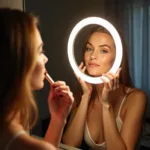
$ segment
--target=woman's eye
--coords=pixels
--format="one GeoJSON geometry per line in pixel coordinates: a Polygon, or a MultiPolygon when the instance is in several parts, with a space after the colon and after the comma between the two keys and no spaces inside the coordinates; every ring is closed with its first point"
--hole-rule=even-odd
{"type": "Polygon", "coordinates": [[[93,48],[86,47],[86,51],[91,51],[92,49],[93,48]]]}
{"type": "Polygon", "coordinates": [[[106,50],[100,50],[100,53],[108,53],[108,51],[106,50]]]}

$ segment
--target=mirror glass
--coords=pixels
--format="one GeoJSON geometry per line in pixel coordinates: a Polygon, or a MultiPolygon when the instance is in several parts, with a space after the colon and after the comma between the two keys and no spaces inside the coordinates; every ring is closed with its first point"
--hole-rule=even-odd
{"type": "Polygon", "coordinates": [[[97,83],[102,83],[101,76],[109,71],[113,73],[116,73],[120,65],[122,58],[122,45],[121,40],[117,31],[116,30],[110,23],[103,19],[99,18],[94,18],[93,16],[91,24],[89,22],[91,18],[87,18],[78,23],[71,32],[68,43],[68,55],[70,63],[75,73],[84,80],[90,83],[99,84],[97,83]],[[83,74],[83,70],[78,68],[78,67],[82,61],[83,63],[86,68],[85,72],[83,74]],[[93,19],[93,18],[100,22],[95,23],[93,19]],[[87,22],[84,25],[84,21],[89,21],[87,22]]]}

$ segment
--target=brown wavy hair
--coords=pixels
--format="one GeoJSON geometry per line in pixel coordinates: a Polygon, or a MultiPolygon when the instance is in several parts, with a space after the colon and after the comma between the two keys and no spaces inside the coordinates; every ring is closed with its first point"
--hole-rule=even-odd
{"type": "Polygon", "coordinates": [[[36,122],[38,115],[37,106],[34,100],[30,82],[31,78],[31,75],[35,65],[36,50],[35,49],[35,30],[37,27],[38,19],[33,15],[23,11],[14,9],[6,8],[0,8],[0,52],[1,50],[0,67],[1,71],[0,76],[0,127],[2,124],[2,129],[10,124],[13,119],[14,119],[15,115],[19,113],[20,117],[20,122],[23,126],[26,131],[33,126],[36,122]]]}
{"type": "MultiPolygon", "coordinates": [[[[122,69],[120,75],[120,79],[119,79],[121,84],[123,85],[123,91],[125,94],[125,86],[134,87],[130,76],[128,63],[127,50],[126,46],[125,41],[123,38],[123,37],[120,32],[119,30],[118,32],[119,34],[122,42],[123,48],[123,54],[122,61],[120,66],[122,69]]],[[[90,31],[90,32],[87,36],[85,40],[85,42],[83,48],[83,55],[84,57],[85,47],[87,42],[91,35],[96,32],[105,33],[111,36],[112,38],[112,36],[108,30],[101,26],[97,25],[95,25],[90,31]]],[[[75,100],[75,104],[74,108],[78,107],[79,103],[80,105],[80,100],[82,95],[82,91],[81,87],[79,88],[80,87],[76,88],[74,96],[76,101],[75,100]]],[[[93,101],[98,94],[96,90],[96,88],[94,84],[93,85],[92,84],[93,88],[93,89],[89,104],[93,103],[93,101]]],[[[86,73],[88,74],[87,71],[86,73]]],[[[84,61],[84,58],[83,59],[84,61]]]]}

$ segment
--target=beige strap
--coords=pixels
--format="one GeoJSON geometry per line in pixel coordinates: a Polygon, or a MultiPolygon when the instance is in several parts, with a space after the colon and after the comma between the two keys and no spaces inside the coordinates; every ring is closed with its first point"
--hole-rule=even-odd
{"type": "Polygon", "coordinates": [[[126,99],[128,93],[130,89],[129,87],[127,90],[127,93],[124,97],[121,103],[118,113],[118,118],[120,115],[120,113],[123,105],[126,99]]]}

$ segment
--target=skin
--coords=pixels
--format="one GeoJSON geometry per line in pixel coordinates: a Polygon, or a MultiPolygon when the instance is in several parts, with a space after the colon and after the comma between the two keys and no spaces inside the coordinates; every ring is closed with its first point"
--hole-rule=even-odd
{"type": "MultiPolygon", "coordinates": [[[[55,81],[51,86],[51,91],[49,92],[48,101],[48,105],[50,112],[51,116],[51,120],[44,138],[45,141],[40,140],[32,137],[28,134],[23,134],[18,137],[11,145],[10,149],[8,150],[14,150],[18,149],[25,150],[55,150],[58,148],[64,127],[66,122],[66,118],[68,115],[72,106],[74,99],[72,93],[69,88],[64,81],[55,81]],[[59,96],[62,95],[61,97],[59,96]]],[[[44,55],[43,50],[43,42],[39,31],[36,27],[35,32],[36,55],[36,62],[35,67],[33,70],[30,84],[31,84],[33,90],[37,90],[43,88],[44,84],[45,75],[44,75],[46,70],[45,65],[49,59],[44,55]]],[[[4,137],[2,139],[0,138],[1,143],[0,146],[2,150],[4,150],[6,146],[15,134],[19,132],[20,130],[24,130],[22,125],[20,124],[19,119],[19,112],[14,118],[10,124],[6,132],[5,130],[0,137],[4,137]]]]}
{"type": "Polygon", "coordinates": [[[105,73],[112,67],[115,57],[115,49],[113,45],[114,45],[113,39],[107,34],[106,33],[94,32],[90,37],[87,42],[84,55],[85,65],[87,70],[89,74],[89,75],[94,76],[99,76],[103,74],[101,73],[105,73]]]}
{"type": "MultiPolygon", "coordinates": [[[[120,113],[120,117],[123,123],[120,133],[118,130],[116,123],[116,118],[118,114],[118,111],[122,101],[125,94],[123,91],[123,85],[119,83],[121,68],[119,68],[116,74],[109,72],[111,66],[115,55],[113,48],[114,48],[114,44],[110,36],[103,33],[94,32],[91,36],[88,41],[90,41],[90,50],[89,45],[85,46],[89,48],[85,52],[84,56],[85,66],[82,62],[79,67],[83,73],[87,69],[88,73],[93,76],[97,76],[102,75],[108,78],[109,81],[102,77],[103,84],[96,84],[96,89],[98,93],[98,97],[93,100],[95,105],[89,105],[89,101],[91,96],[92,90],[92,85],[84,81],[77,76],[77,78],[81,86],[83,93],[80,103],[78,107],[72,114],[70,119],[66,130],[63,136],[63,141],[64,143],[75,147],[79,147],[83,139],[83,135],[85,128],[85,124],[87,123],[90,134],[95,143],[98,144],[105,142],[108,150],[134,150],[136,143],[141,132],[145,110],[146,110],[147,98],[146,94],[143,91],[136,89],[130,87],[130,94],[127,96],[120,113]],[[98,46],[103,44],[108,45],[112,47],[112,51],[109,51],[109,53],[104,53],[105,46],[101,48],[98,46]],[[92,61],[99,65],[93,65],[89,66],[89,63],[92,61]],[[76,124],[78,121],[78,127],[76,124]]],[[[125,92],[129,87],[125,86],[125,92]]]]}
{"type": "Polygon", "coordinates": [[[45,55],[43,49],[43,42],[40,34],[38,30],[36,30],[35,33],[36,43],[35,41],[37,52],[36,62],[35,69],[33,71],[31,81],[31,85],[33,90],[37,90],[43,88],[44,84],[45,74],[46,70],[45,65],[48,61],[48,59],[45,55]]]}

